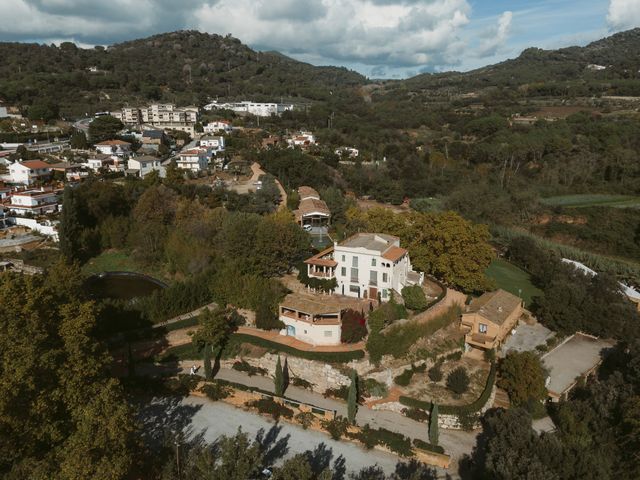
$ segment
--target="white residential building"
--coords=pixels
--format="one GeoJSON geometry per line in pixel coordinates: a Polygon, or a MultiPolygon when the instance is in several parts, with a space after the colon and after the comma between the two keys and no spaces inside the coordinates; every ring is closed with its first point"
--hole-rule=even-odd
{"type": "Polygon", "coordinates": [[[205,148],[209,149],[210,153],[216,154],[225,151],[225,140],[223,136],[204,135],[206,136],[201,137],[199,141],[199,146],[205,148]]]}
{"type": "Polygon", "coordinates": [[[343,241],[305,261],[310,277],[329,279],[335,278],[337,282],[335,293],[353,297],[379,299],[384,302],[389,300],[392,291],[400,294],[403,287],[416,284],[421,285],[424,279],[424,273],[413,271],[407,250],[400,247],[399,238],[390,235],[373,233],[359,233],[343,241]]]}
{"type": "Polygon", "coordinates": [[[161,127],[165,130],[177,130],[184,131],[192,135],[195,133],[194,126],[198,119],[198,108],[194,106],[181,107],[177,107],[173,104],[161,104],[157,103],[141,107],[126,107],[118,111],[111,112],[111,115],[121,120],[123,123],[131,125],[146,124],[161,127]]]}
{"type": "Polygon", "coordinates": [[[195,172],[206,171],[208,167],[209,157],[207,150],[202,148],[193,148],[181,152],[176,162],[177,167],[185,170],[189,170],[195,172]]]}
{"type": "Polygon", "coordinates": [[[335,150],[335,154],[341,157],[346,154],[349,158],[357,158],[359,155],[359,150],[353,147],[339,147],[339,148],[335,150]]]}
{"type": "Polygon", "coordinates": [[[293,293],[286,296],[279,306],[279,319],[285,324],[285,328],[278,332],[282,335],[293,337],[301,341],[314,345],[339,345],[341,341],[341,324],[342,306],[328,303],[312,295],[301,293],[293,293]]]}
{"type": "Polygon", "coordinates": [[[97,173],[104,169],[106,169],[112,172],[123,172],[126,167],[126,160],[116,155],[97,154],[88,158],[86,162],[83,165],[87,168],[97,173]]]}
{"type": "Polygon", "coordinates": [[[113,155],[121,157],[127,156],[131,154],[131,144],[128,142],[120,140],[108,140],[95,144],[96,151],[101,154],[106,155],[113,155]]]}
{"type": "Polygon", "coordinates": [[[45,181],[49,179],[51,175],[51,170],[50,165],[40,160],[29,160],[25,161],[17,161],[9,166],[9,175],[6,180],[13,184],[31,185],[34,183],[41,181],[45,181]]]}
{"type": "Polygon", "coordinates": [[[293,110],[293,105],[291,104],[270,103],[246,101],[223,103],[214,101],[209,104],[204,106],[204,110],[216,110],[221,109],[230,110],[242,114],[250,114],[262,117],[268,117],[272,115],[281,115],[283,112],[293,110]]]}
{"type": "Polygon", "coordinates": [[[27,214],[38,215],[49,213],[57,212],[59,208],[58,199],[58,194],[52,189],[35,189],[12,193],[10,199],[10,203],[7,207],[11,214],[22,216],[27,214]]]}
{"type": "Polygon", "coordinates": [[[302,148],[311,146],[316,144],[316,140],[314,135],[309,132],[300,132],[287,139],[287,142],[290,147],[300,147],[302,148]]]}
{"type": "Polygon", "coordinates": [[[223,121],[217,121],[209,122],[208,124],[203,126],[203,130],[205,134],[213,134],[221,132],[224,133],[231,133],[233,129],[231,123],[227,121],[221,120],[223,121]]]}
{"type": "Polygon", "coordinates": [[[157,157],[145,155],[133,157],[128,159],[126,174],[129,175],[134,175],[143,178],[154,170],[159,172],[160,177],[164,178],[166,174],[166,169],[161,164],[161,159],[157,157]]]}

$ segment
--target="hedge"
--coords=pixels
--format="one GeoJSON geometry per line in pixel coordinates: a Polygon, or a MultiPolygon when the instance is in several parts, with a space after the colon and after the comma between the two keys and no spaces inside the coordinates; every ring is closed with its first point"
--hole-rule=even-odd
{"type": "MultiPolygon", "coordinates": [[[[485,406],[491,394],[495,382],[496,372],[496,363],[494,362],[491,367],[484,390],[478,398],[473,402],[467,405],[455,406],[439,405],[439,413],[444,414],[455,415],[476,413],[485,406]]],[[[400,396],[399,401],[403,405],[409,407],[418,408],[430,412],[433,406],[432,402],[420,400],[405,396],[400,396]]]]}
{"type": "Polygon", "coordinates": [[[438,445],[434,445],[424,441],[420,439],[413,439],[413,445],[417,448],[423,450],[432,452],[440,454],[444,454],[445,452],[444,448],[438,445]]]}

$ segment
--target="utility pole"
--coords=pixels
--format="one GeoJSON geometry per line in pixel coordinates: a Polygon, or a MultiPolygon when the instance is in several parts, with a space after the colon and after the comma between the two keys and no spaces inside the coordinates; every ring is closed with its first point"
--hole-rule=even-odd
{"type": "Polygon", "coordinates": [[[181,478],[180,463],[180,458],[179,451],[180,445],[178,441],[176,440],[175,444],[176,446],[176,456],[177,470],[177,474],[179,480],[181,478]]]}

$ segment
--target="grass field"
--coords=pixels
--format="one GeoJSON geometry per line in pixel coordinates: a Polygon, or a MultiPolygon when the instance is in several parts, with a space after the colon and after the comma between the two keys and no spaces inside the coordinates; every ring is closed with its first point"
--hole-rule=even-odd
{"type": "Polygon", "coordinates": [[[501,288],[515,295],[519,295],[525,302],[526,306],[530,305],[533,297],[542,295],[542,291],[535,287],[531,282],[529,274],[516,266],[502,259],[494,259],[486,271],[486,275],[490,278],[494,280],[498,288],[501,288]]]}
{"type": "Polygon", "coordinates": [[[640,197],[627,195],[586,194],[577,194],[575,195],[569,195],[549,197],[540,200],[540,202],[548,206],[559,206],[571,208],[601,206],[607,206],[619,208],[640,208],[640,197]]]}

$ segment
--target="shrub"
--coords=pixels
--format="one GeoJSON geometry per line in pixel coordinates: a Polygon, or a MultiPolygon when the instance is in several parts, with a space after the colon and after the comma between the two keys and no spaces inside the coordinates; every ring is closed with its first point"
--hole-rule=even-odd
{"type": "Polygon", "coordinates": [[[202,392],[211,400],[216,401],[226,398],[231,395],[231,391],[230,387],[226,386],[214,381],[214,382],[207,383],[199,390],[202,392]]]}
{"type": "Polygon", "coordinates": [[[383,428],[375,429],[366,424],[360,431],[349,435],[350,438],[356,439],[362,443],[367,449],[371,449],[377,445],[381,445],[385,446],[395,453],[404,457],[410,457],[414,455],[411,445],[411,440],[400,433],[393,432],[383,428]]]}
{"type": "Polygon", "coordinates": [[[440,454],[444,454],[445,452],[444,448],[440,446],[436,445],[433,445],[420,439],[414,439],[413,441],[413,445],[417,448],[428,451],[440,454]]]}
{"type": "Polygon", "coordinates": [[[298,387],[309,390],[313,389],[314,384],[304,379],[297,377],[293,377],[291,380],[292,385],[298,387]]]}
{"type": "Polygon", "coordinates": [[[476,426],[478,422],[479,418],[479,413],[472,413],[461,411],[457,415],[457,419],[463,431],[472,431],[476,426]]]}
{"type": "Polygon", "coordinates": [[[257,367],[250,364],[246,360],[235,361],[232,367],[235,370],[247,373],[248,376],[252,376],[259,375],[264,376],[268,374],[267,370],[261,367],[257,367]]]}
{"type": "Polygon", "coordinates": [[[410,408],[403,408],[401,413],[410,418],[419,422],[424,422],[430,417],[426,411],[419,408],[412,407],[410,408]]]}
{"type": "Polygon", "coordinates": [[[376,436],[372,432],[372,430],[369,424],[365,424],[363,428],[358,432],[354,434],[350,435],[350,437],[356,439],[362,443],[364,447],[368,450],[372,449],[378,444],[378,440],[376,436]]]}
{"type": "Polygon", "coordinates": [[[330,420],[326,420],[322,421],[322,426],[330,435],[333,440],[338,440],[345,435],[348,429],[349,425],[348,419],[337,415],[334,419],[330,420]]]}
{"type": "Polygon", "coordinates": [[[438,382],[442,380],[443,376],[443,373],[441,369],[441,363],[437,362],[434,366],[429,369],[428,374],[429,378],[434,382],[438,382]]]}
{"type": "Polygon", "coordinates": [[[257,409],[260,414],[269,414],[277,421],[281,416],[290,419],[293,417],[294,411],[291,409],[275,401],[271,398],[264,398],[248,402],[244,405],[257,409]]]}
{"type": "Polygon", "coordinates": [[[412,365],[410,369],[406,369],[399,375],[394,378],[394,382],[398,385],[403,386],[408,386],[414,374],[419,372],[420,374],[426,370],[426,364],[422,364],[419,366],[412,365]]]}
{"type": "Polygon", "coordinates": [[[348,309],[343,312],[342,316],[341,339],[341,343],[356,343],[362,340],[367,335],[366,320],[364,314],[352,309],[348,309]]]}
{"type": "Polygon", "coordinates": [[[371,378],[367,378],[362,380],[360,384],[362,388],[362,395],[369,397],[384,397],[388,394],[388,390],[387,385],[383,383],[371,378]]]}
{"type": "Polygon", "coordinates": [[[457,394],[463,394],[468,390],[470,381],[469,377],[465,368],[463,367],[459,367],[448,374],[446,383],[448,388],[452,391],[457,394]]]}
{"type": "Polygon", "coordinates": [[[326,399],[331,397],[342,400],[347,401],[348,397],[349,387],[345,385],[335,388],[327,388],[323,394],[326,399]]]}
{"type": "Polygon", "coordinates": [[[314,414],[310,412],[300,412],[295,416],[295,420],[306,430],[310,426],[311,426],[315,418],[314,414]]]}
{"type": "Polygon", "coordinates": [[[413,310],[418,312],[423,311],[427,308],[428,304],[427,300],[422,287],[418,285],[412,286],[407,286],[402,289],[402,295],[406,308],[413,310]]]}
{"type": "Polygon", "coordinates": [[[462,351],[454,351],[456,352],[449,353],[449,354],[445,356],[445,360],[450,361],[459,361],[462,357],[462,351]]]}
{"type": "Polygon", "coordinates": [[[200,376],[195,375],[183,374],[178,374],[178,380],[180,385],[189,391],[194,391],[197,386],[200,382],[202,380],[200,376]]]}

